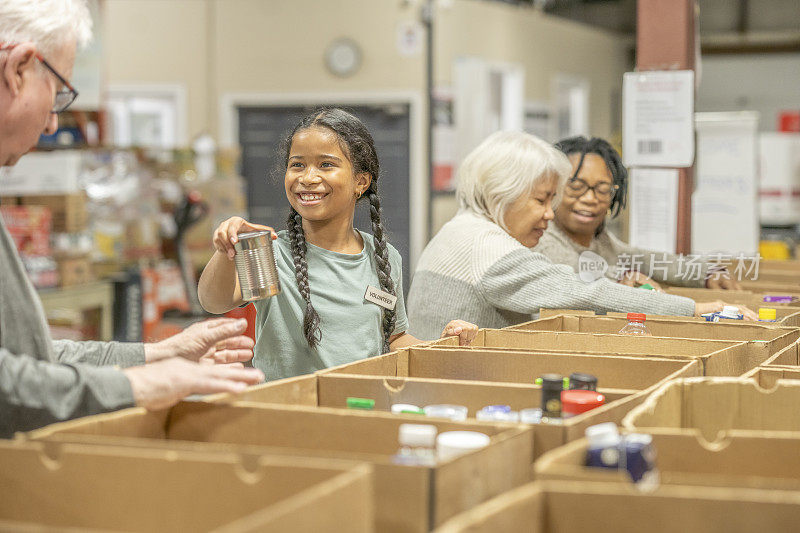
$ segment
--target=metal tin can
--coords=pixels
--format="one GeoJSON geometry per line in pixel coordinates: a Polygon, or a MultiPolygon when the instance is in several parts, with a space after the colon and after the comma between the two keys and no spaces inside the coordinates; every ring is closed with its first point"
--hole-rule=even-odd
{"type": "Polygon", "coordinates": [[[281,290],[272,244],[271,231],[258,231],[238,235],[238,240],[234,246],[236,252],[235,263],[242,295],[243,301],[254,301],[268,298],[279,294],[281,290]]]}

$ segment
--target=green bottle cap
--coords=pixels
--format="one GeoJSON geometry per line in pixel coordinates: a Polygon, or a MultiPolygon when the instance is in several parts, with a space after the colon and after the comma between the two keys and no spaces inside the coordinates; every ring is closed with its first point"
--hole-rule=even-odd
{"type": "Polygon", "coordinates": [[[425,413],[423,409],[411,410],[413,409],[406,409],[408,410],[403,410],[402,409],[401,414],[408,414],[421,415],[425,416],[425,413]]]}
{"type": "Polygon", "coordinates": [[[373,399],[368,399],[352,397],[348,397],[346,401],[347,407],[349,409],[359,409],[370,410],[374,408],[375,402],[373,399]]]}
{"type": "Polygon", "coordinates": [[[655,287],[648,283],[646,283],[641,285],[638,287],[644,289],[649,290],[655,290],[655,287]]]}
{"type": "MultiPolygon", "coordinates": [[[[569,378],[564,376],[563,381],[563,388],[565,389],[569,389],[569,378]]],[[[543,381],[544,380],[540,377],[535,379],[534,384],[537,385],[542,385],[543,381]]]]}

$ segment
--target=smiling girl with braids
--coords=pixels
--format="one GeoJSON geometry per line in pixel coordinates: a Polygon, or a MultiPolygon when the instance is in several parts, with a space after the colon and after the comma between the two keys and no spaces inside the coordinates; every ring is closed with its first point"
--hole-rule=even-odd
{"type": "Polygon", "coordinates": [[[678,256],[635,248],[620,240],[605,228],[606,216],[616,217],[627,202],[628,173],[618,152],[604,139],[577,136],[561,140],[554,146],[567,155],[572,167],[572,174],[564,186],[560,204],[555,213],[554,222],[540,240],[535,250],[549,258],[552,262],[568,265],[578,272],[580,254],[587,251],[595,252],[608,263],[607,277],[614,279],[618,262],[628,262],[631,268],[621,274],[619,282],[632,287],[648,283],[659,289],[659,282],[694,287],[739,290],[739,285],[726,270],[715,267],[708,263],[697,263],[701,270],[694,276],[681,276],[678,256]],[[649,277],[643,272],[652,273],[655,279],[649,277]]]}
{"type": "MultiPolygon", "coordinates": [[[[358,118],[340,109],[327,109],[309,115],[298,124],[285,141],[285,189],[290,208],[286,231],[279,232],[275,238],[275,253],[282,291],[277,297],[255,302],[257,316],[254,364],[264,372],[268,380],[294,376],[361,359],[420,342],[409,334],[402,287],[401,256],[386,240],[378,194],[379,162],[371,134],[358,118]],[[373,235],[355,230],[353,223],[356,203],[363,198],[369,203],[373,235]],[[394,308],[384,308],[364,298],[368,286],[398,297],[394,308]]],[[[214,313],[223,313],[243,303],[233,262],[235,242],[239,233],[273,229],[234,217],[222,223],[214,232],[213,240],[216,251],[203,272],[199,284],[199,298],[205,309],[214,313]]],[[[473,325],[456,319],[447,325],[441,336],[458,335],[462,345],[471,341],[478,329],[473,325]]]]}

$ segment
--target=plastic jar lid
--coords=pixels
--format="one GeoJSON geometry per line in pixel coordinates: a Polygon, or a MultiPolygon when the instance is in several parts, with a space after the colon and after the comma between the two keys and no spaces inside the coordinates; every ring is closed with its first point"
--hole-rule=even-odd
{"type": "Polygon", "coordinates": [[[484,412],[500,412],[507,413],[511,411],[511,407],[508,405],[490,405],[482,408],[481,411],[484,412]]]}
{"type": "Polygon", "coordinates": [[[398,440],[401,446],[421,447],[432,448],[435,446],[437,434],[438,430],[436,426],[427,424],[401,424],[399,427],[399,435],[398,440]]]}
{"type": "Polygon", "coordinates": [[[589,411],[604,404],[605,400],[605,396],[594,391],[584,390],[567,390],[561,392],[562,412],[566,414],[575,415],[589,411]]]}
{"type": "Polygon", "coordinates": [[[640,313],[627,313],[627,320],[630,322],[645,322],[646,318],[646,314],[640,313]]]}
{"type": "Polygon", "coordinates": [[[589,442],[589,447],[603,447],[614,446],[620,442],[621,438],[616,425],[612,422],[608,422],[591,426],[586,429],[585,434],[589,442]]]}
{"type": "Polygon", "coordinates": [[[489,411],[481,410],[476,413],[476,419],[483,421],[494,421],[515,422],[519,422],[520,416],[517,411],[510,411],[506,412],[500,411],[489,411]]]}
{"type": "Polygon", "coordinates": [[[429,417],[444,418],[450,419],[456,421],[461,421],[466,420],[468,412],[467,407],[459,405],[443,404],[436,404],[434,405],[430,405],[423,408],[425,415],[429,417]]]}
{"type": "Polygon", "coordinates": [[[422,411],[418,406],[411,404],[398,403],[391,406],[391,412],[394,414],[400,414],[405,411],[416,412],[422,411]]]}
{"type": "Polygon", "coordinates": [[[490,437],[484,433],[469,431],[451,431],[440,433],[436,439],[436,449],[440,460],[446,460],[468,452],[488,446],[490,442],[490,437]]]}

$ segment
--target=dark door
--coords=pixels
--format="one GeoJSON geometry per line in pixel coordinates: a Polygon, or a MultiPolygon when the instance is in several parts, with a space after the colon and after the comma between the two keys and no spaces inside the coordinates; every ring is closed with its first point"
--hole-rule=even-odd
{"type": "MultiPolygon", "coordinates": [[[[283,184],[284,168],[279,149],[285,135],[307,114],[313,111],[315,107],[291,106],[240,106],[238,110],[240,144],[242,148],[241,171],[248,184],[248,206],[251,220],[256,223],[270,225],[278,229],[284,229],[288,207],[283,184]]],[[[379,186],[384,222],[389,242],[400,252],[403,260],[403,285],[406,296],[409,288],[410,208],[410,125],[408,104],[342,106],[360,118],[373,135],[381,166],[379,186]]],[[[368,203],[363,201],[358,204],[354,223],[358,229],[371,233],[368,203]]]]}

